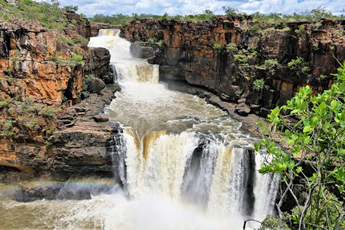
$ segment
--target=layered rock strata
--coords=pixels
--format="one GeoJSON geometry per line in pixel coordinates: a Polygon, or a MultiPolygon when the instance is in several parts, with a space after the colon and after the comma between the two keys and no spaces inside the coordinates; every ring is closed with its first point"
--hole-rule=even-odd
{"type": "Polygon", "coordinates": [[[160,79],[164,81],[183,81],[189,84],[202,87],[217,94],[224,100],[241,104],[237,111],[243,115],[254,113],[265,116],[273,108],[277,105],[282,105],[295,94],[301,86],[310,85],[316,93],[328,88],[332,81],[330,74],[335,73],[339,65],[337,61],[343,62],[345,58],[344,20],[331,20],[325,18],[316,23],[304,22],[270,23],[256,22],[249,17],[221,16],[210,22],[197,23],[171,20],[136,19],[122,29],[122,36],[133,42],[132,52],[142,57],[150,58],[151,63],[160,64],[160,79]]]}
{"type": "Polygon", "coordinates": [[[101,48],[88,49],[87,45],[91,32],[90,24],[87,20],[74,13],[66,12],[66,26],[60,30],[47,29],[37,21],[28,22],[22,19],[15,19],[10,22],[5,20],[0,21],[0,119],[0,181],[8,181],[43,175],[67,178],[72,175],[100,175],[111,176],[111,158],[107,151],[112,135],[120,130],[116,124],[104,124],[95,122],[93,117],[102,112],[105,104],[110,103],[116,90],[112,85],[113,79],[109,66],[110,56],[108,50],[101,48]],[[107,88],[103,80],[110,84],[107,88]]]}

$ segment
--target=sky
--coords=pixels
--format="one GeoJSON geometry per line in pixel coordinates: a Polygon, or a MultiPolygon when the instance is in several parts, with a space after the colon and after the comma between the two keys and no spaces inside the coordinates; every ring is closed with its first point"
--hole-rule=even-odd
{"type": "Polygon", "coordinates": [[[135,13],[141,14],[142,13],[163,15],[165,12],[171,15],[182,14],[180,15],[193,14],[198,14],[203,13],[207,8],[217,14],[224,14],[223,6],[234,8],[246,13],[253,13],[258,11],[262,13],[269,13],[273,12],[286,14],[290,14],[294,12],[302,12],[306,10],[310,10],[322,7],[336,15],[345,14],[345,0],[233,0],[229,1],[225,0],[172,0],[168,1],[164,0],[58,0],[62,6],[71,5],[75,5],[79,7],[78,13],[82,13],[90,17],[96,14],[112,15],[120,13],[128,15],[135,13]]]}

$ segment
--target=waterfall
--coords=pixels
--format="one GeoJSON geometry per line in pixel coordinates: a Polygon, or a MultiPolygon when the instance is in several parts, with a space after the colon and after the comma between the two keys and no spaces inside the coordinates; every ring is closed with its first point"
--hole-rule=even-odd
{"type": "Polygon", "coordinates": [[[190,215],[198,219],[198,224],[190,225],[190,229],[228,229],[235,226],[238,230],[246,218],[255,218],[262,221],[268,213],[272,213],[279,180],[275,175],[261,175],[257,171],[263,161],[262,157],[254,152],[251,147],[254,139],[240,129],[241,125],[219,109],[194,96],[167,90],[163,84],[159,84],[159,65],[149,65],[146,60],[132,57],[130,53],[130,43],[119,37],[119,30],[100,30],[99,36],[91,39],[89,46],[94,47],[104,47],[110,50],[112,64],[118,80],[123,89],[105,110],[110,120],[122,123],[124,131],[113,138],[111,154],[113,159],[114,178],[117,183],[121,184],[130,198],[124,212],[133,211],[132,203],[136,203],[134,210],[137,214],[134,225],[122,224],[108,224],[113,227],[121,229],[134,229],[140,223],[146,226],[148,220],[141,222],[144,217],[154,222],[149,229],[174,229],[169,224],[180,226],[178,221],[174,222],[168,221],[170,215],[175,214],[170,218],[185,219],[184,215],[190,215]],[[154,213],[167,223],[164,223],[139,211],[143,201],[148,209],[162,208],[162,213],[154,213]],[[220,227],[213,223],[213,219],[225,224],[220,227]],[[191,214],[189,210],[197,210],[197,217],[191,214]],[[149,204],[144,202],[149,195],[149,204]],[[169,209],[171,213],[163,213],[169,209]]]}

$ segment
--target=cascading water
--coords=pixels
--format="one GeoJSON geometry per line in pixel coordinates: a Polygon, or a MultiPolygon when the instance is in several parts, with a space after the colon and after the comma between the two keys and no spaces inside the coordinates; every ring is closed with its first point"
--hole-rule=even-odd
{"type": "MultiPolygon", "coordinates": [[[[272,212],[279,180],[273,175],[261,175],[257,171],[263,161],[262,156],[250,149],[254,139],[240,129],[241,124],[229,117],[226,113],[195,96],[167,90],[163,84],[159,84],[159,66],[148,64],[146,60],[133,58],[130,53],[130,43],[119,37],[119,30],[100,30],[99,36],[90,39],[89,47],[106,47],[111,52],[111,63],[122,90],[105,110],[110,120],[120,122],[123,127],[123,133],[116,134],[113,138],[111,148],[114,172],[114,181],[96,180],[81,182],[77,186],[85,187],[96,184],[112,189],[104,193],[92,192],[92,200],[70,200],[38,201],[27,203],[21,203],[6,199],[2,195],[0,186],[0,219],[5,220],[0,226],[6,229],[44,229],[48,228],[63,229],[114,229],[118,230],[147,229],[181,229],[185,230],[196,229],[242,229],[243,221],[248,218],[263,220],[267,214],[272,212]]],[[[70,186],[64,193],[69,193],[70,186]]]]}
{"type": "MultiPolygon", "coordinates": [[[[119,170],[115,171],[115,175],[126,175],[125,180],[120,176],[132,200],[139,200],[149,194],[154,198],[161,199],[170,204],[196,207],[204,216],[233,219],[227,225],[240,227],[244,218],[255,218],[261,220],[272,210],[278,183],[271,176],[257,174],[257,170],[262,160],[261,157],[248,148],[253,140],[247,135],[240,131],[240,124],[229,117],[222,111],[208,104],[203,100],[197,97],[167,90],[164,85],[158,83],[159,66],[147,64],[146,60],[133,58],[130,53],[130,43],[119,37],[119,31],[109,30],[100,30],[100,36],[91,40],[89,45],[105,47],[110,50],[112,56],[111,61],[114,66],[123,90],[115,94],[116,98],[106,110],[110,119],[122,123],[125,130],[123,135],[124,145],[118,154],[125,154],[118,158],[126,163],[126,172],[119,170]]],[[[153,203],[147,208],[155,208],[153,203]]]]}

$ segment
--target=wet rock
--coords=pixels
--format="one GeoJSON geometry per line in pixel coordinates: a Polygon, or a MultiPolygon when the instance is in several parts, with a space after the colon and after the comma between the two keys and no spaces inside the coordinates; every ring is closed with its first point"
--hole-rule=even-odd
{"type": "Polygon", "coordinates": [[[250,112],[251,110],[249,106],[244,103],[240,103],[242,104],[238,104],[235,108],[235,112],[240,115],[243,116],[247,116],[250,112]]]}
{"type": "Polygon", "coordinates": [[[13,200],[20,202],[31,202],[36,200],[40,200],[44,199],[49,200],[54,200],[61,189],[62,185],[54,185],[52,186],[40,186],[36,187],[26,186],[21,186],[17,188],[13,196],[13,200]]]}
{"type": "Polygon", "coordinates": [[[250,106],[251,112],[256,113],[254,114],[259,114],[261,106],[262,105],[251,104],[250,106]]]}
{"type": "Polygon", "coordinates": [[[105,75],[100,78],[104,81],[105,84],[113,84],[114,82],[114,75],[113,75],[107,74],[109,75],[105,75]]]}
{"type": "Polygon", "coordinates": [[[85,91],[81,93],[81,99],[83,100],[90,97],[90,93],[86,91],[85,91]]]}
{"type": "Polygon", "coordinates": [[[92,93],[97,93],[101,91],[101,90],[105,88],[105,83],[100,79],[96,78],[94,79],[89,83],[88,87],[88,91],[92,93]]]}
{"type": "Polygon", "coordinates": [[[109,119],[107,115],[105,114],[100,114],[93,117],[93,119],[97,122],[105,122],[109,121],[109,119]]]}
{"type": "Polygon", "coordinates": [[[238,104],[245,103],[246,102],[246,98],[240,98],[237,102],[238,104]]]}

